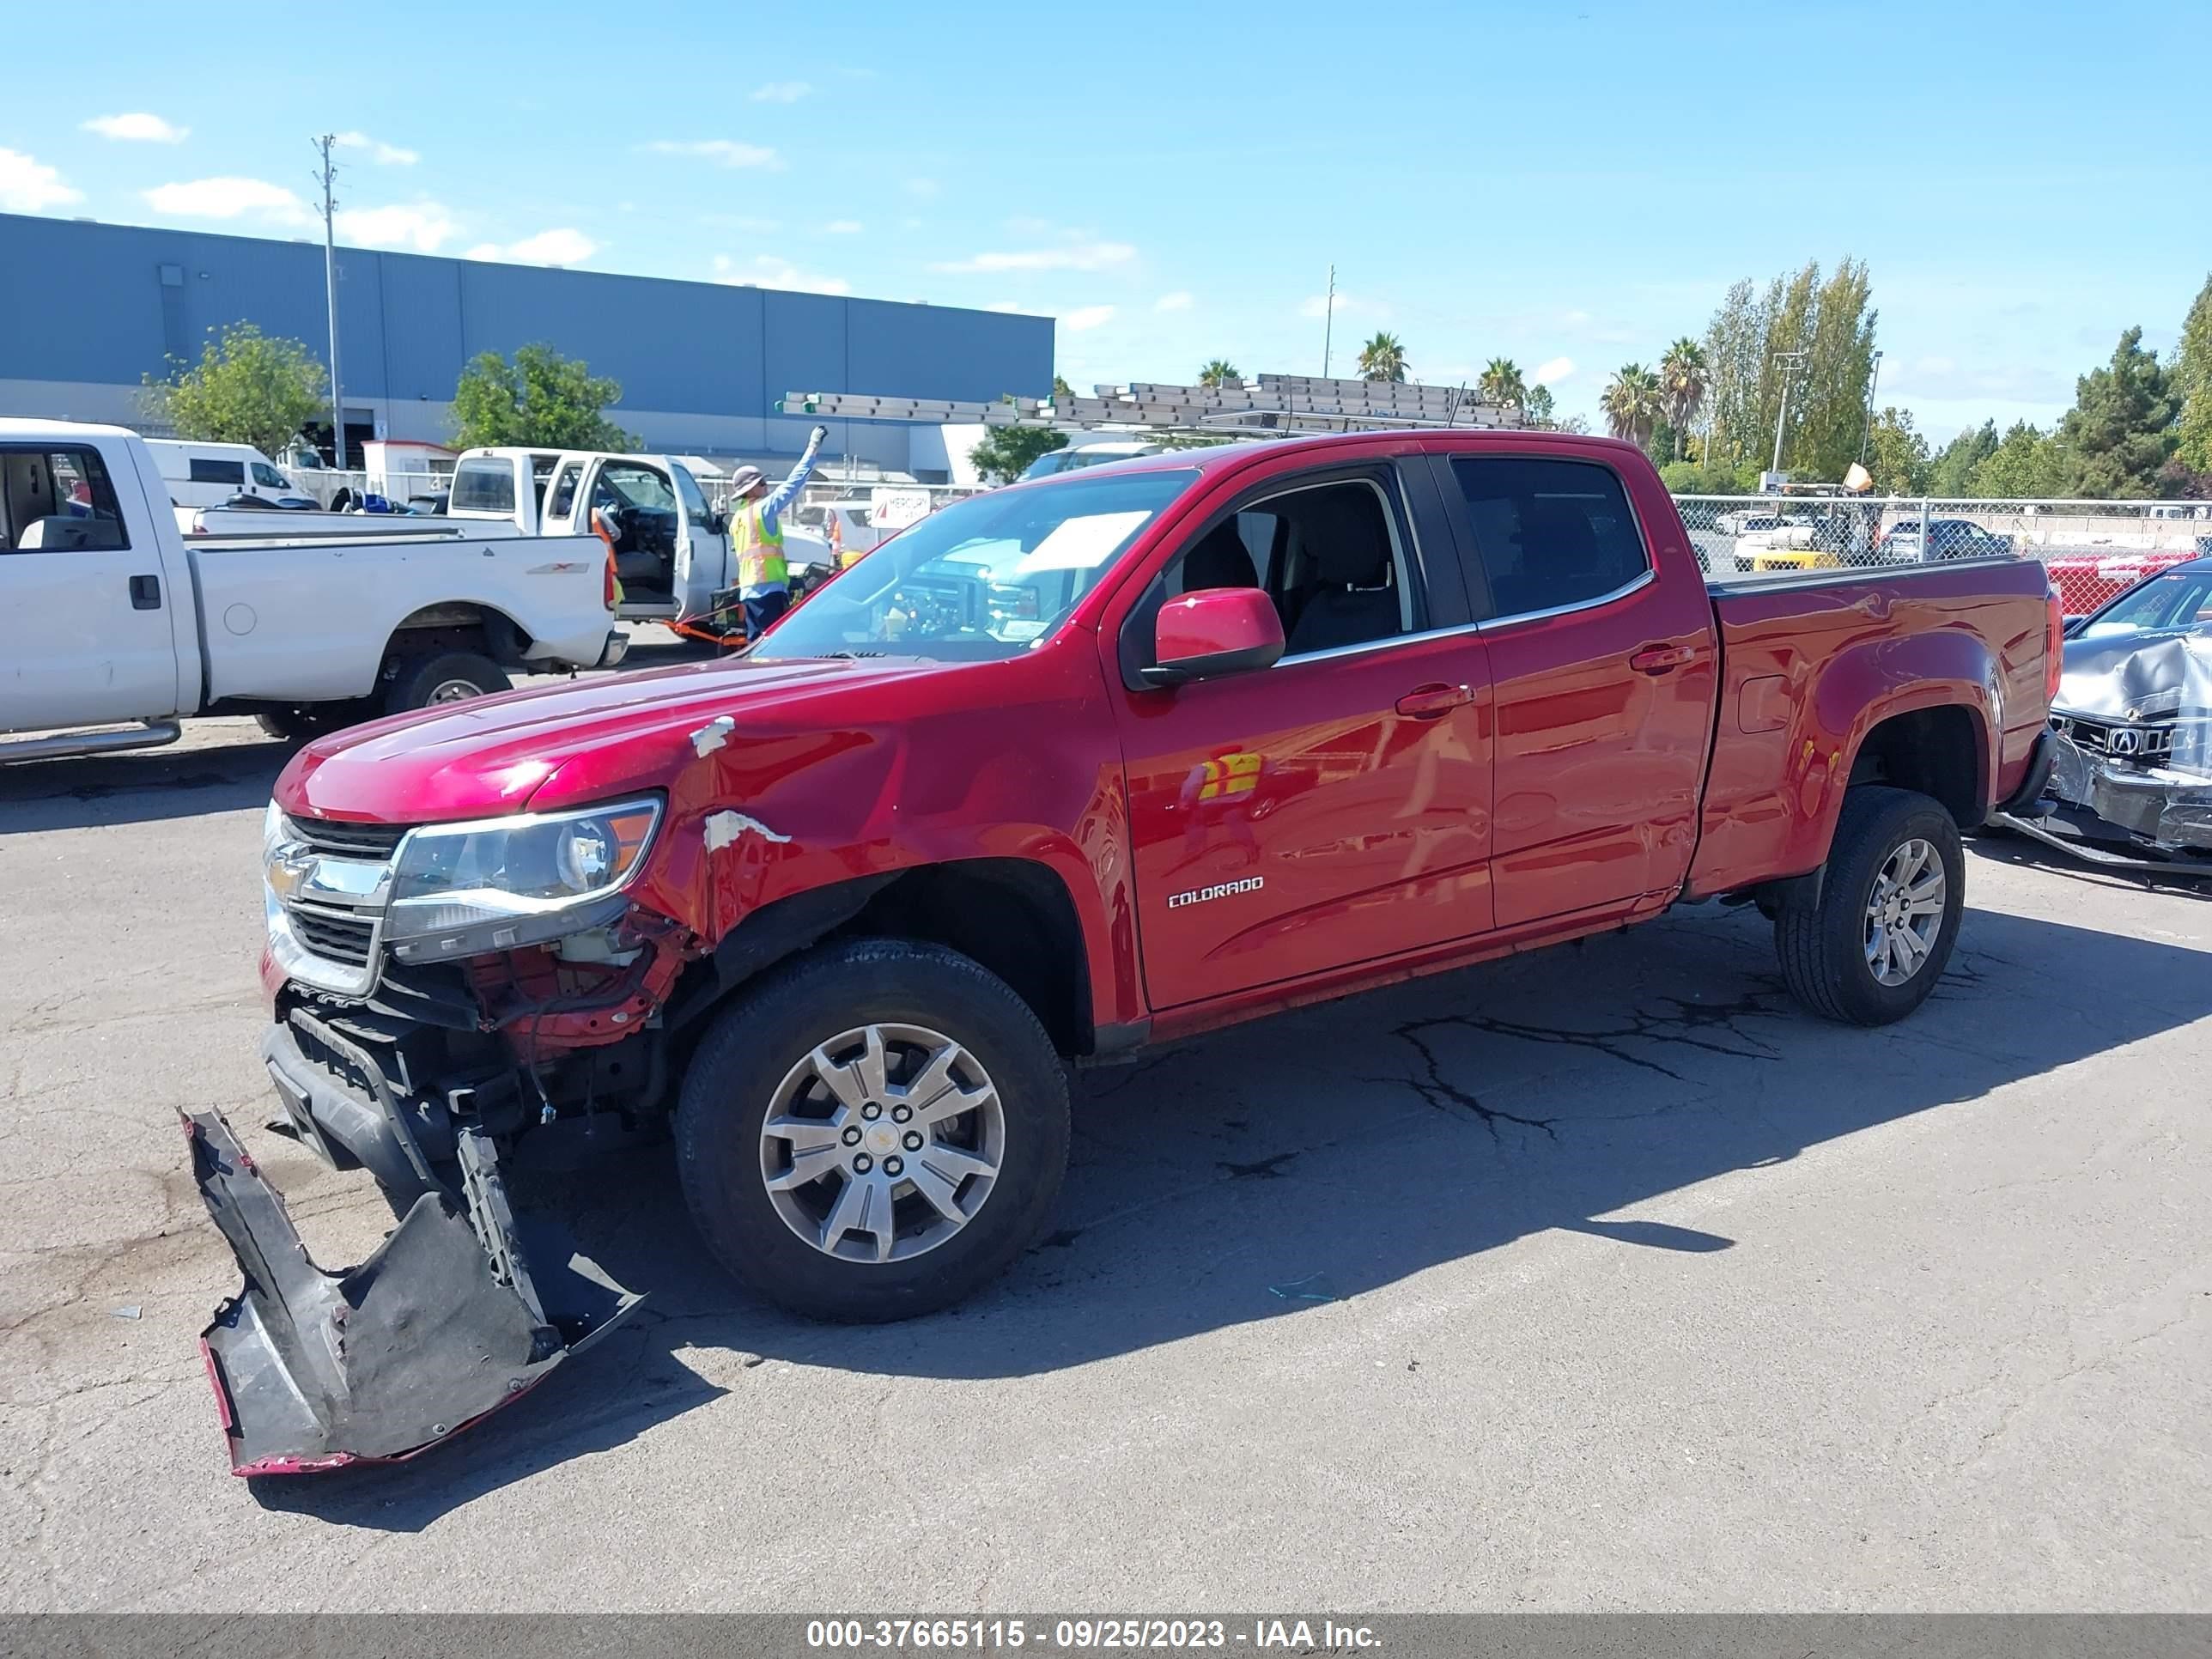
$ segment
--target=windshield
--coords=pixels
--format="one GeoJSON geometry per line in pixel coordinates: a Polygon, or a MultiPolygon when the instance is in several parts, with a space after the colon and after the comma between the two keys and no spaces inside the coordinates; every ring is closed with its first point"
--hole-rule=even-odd
{"type": "Polygon", "coordinates": [[[984,661],[1012,657],[1048,635],[1098,581],[1146,526],[1199,476],[1193,468],[1098,477],[984,494],[948,507],[895,537],[795,611],[755,651],[763,659],[899,654],[948,661],[984,661]]]}
{"type": "Polygon", "coordinates": [[[2084,628],[2081,637],[2095,637],[2142,629],[2181,629],[2212,621],[2212,569],[2171,573],[2154,578],[2116,601],[2084,628]]]}

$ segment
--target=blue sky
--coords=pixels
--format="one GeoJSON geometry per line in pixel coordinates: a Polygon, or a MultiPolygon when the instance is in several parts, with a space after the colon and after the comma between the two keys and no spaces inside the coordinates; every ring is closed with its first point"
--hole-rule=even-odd
{"type": "Polygon", "coordinates": [[[1060,369],[1073,382],[1190,380],[1216,354],[1248,371],[1320,372],[1326,270],[1337,266],[1336,372],[1377,326],[1402,337],[1416,379],[1457,381],[1496,354],[1547,372],[1564,412],[1590,413],[1609,371],[1702,329],[1728,283],[1850,254],[1870,262],[1884,356],[1881,401],[1904,403],[1938,439],[1984,416],[2051,419],[2130,324],[2165,349],[2212,260],[2212,157],[2197,103],[2206,14],[2198,3],[1641,6],[1608,0],[1487,4],[878,5],[420,7],[392,3],[352,13],[339,50],[304,11],[224,30],[173,4],[84,7],[69,28],[98,52],[69,74],[16,77],[0,111],[0,209],[288,236],[313,234],[310,134],[344,131],[342,237],[358,244],[1054,313],[1060,369]]]}

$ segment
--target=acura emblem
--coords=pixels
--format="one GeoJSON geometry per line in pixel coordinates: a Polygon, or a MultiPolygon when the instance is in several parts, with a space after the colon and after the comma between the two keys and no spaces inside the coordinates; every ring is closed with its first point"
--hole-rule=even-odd
{"type": "Polygon", "coordinates": [[[2118,728],[2111,733],[2108,744],[2110,753],[2121,756],[2132,756],[2139,752],[2142,742],[2142,732],[2131,728],[2118,728]]]}

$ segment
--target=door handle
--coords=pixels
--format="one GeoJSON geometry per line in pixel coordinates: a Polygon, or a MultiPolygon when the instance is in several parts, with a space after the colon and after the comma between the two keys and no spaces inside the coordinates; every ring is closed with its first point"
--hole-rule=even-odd
{"type": "Polygon", "coordinates": [[[129,590],[133,608],[139,610],[154,610],[161,608],[161,602],[159,576],[149,574],[131,576],[129,580],[129,590]]]}
{"type": "Polygon", "coordinates": [[[1467,684],[1452,685],[1438,684],[1423,686],[1400,697],[1395,705],[1398,713],[1413,718],[1425,719],[1437,718],[1473,701],[1472,689],[1467,684]]]}
{"type": "Polygon", "coordinates": [[[1678,646],[1664,647],[1652,646],[1640,650],[1629,658],[1629,665],[1638,672],[1655,676],[1692,663],[1698,654],[1694,646],[1678,646]]]}

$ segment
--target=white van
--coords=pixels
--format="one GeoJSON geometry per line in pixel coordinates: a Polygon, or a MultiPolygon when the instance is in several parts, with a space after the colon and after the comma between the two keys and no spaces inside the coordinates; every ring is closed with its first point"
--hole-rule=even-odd
{"type": "Polygon", "coordinates": [[[275,505],[312,509],[317,503],[291,483],[258,449],[249,444],[149,438],[147,447],[154,455],[173,505],[190,507],[218,506],[240,495],[267,500],[275,505]]]}

